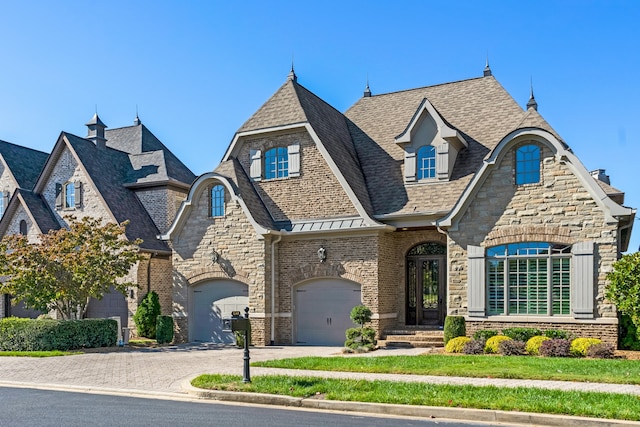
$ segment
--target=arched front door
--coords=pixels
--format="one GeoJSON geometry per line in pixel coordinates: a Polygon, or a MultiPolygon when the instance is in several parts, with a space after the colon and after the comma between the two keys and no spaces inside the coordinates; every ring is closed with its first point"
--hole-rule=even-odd
{"type": "Polygon", "coordinates": [[[443,325],[446,311],[445,301],[446,291],[446,247],[438,243],[425,243],[416,246],[409,251],[406,261],[407,269],[406,300],[406,325],[430,325],[439,326],[443,325]]]}

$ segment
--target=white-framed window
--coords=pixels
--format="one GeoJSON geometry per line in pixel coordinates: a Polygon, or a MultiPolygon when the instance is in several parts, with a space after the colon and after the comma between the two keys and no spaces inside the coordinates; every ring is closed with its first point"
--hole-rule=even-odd
{"type": "Polygon", "coordinates": [[[571,314],[571,246],[544,242],[526,242],[491,247],[486,250],[486,280],[487,304],[486,309],[488,315],[526,315],[567,316],[571,314]]]}
{"type": "Polygon", "coordinates": [[[210,217],[223,217],[225,214],[225,190],[223,185],[218,184],[211,187],[210,194],[210,217]]]}
{"type": "Polygon", "coordinates": [[[79,181],[68,181],[64,184],[56,183],[56,209],[60,210],[80,208],[82,204],[82,183],[79,181]]]}
{"type": "Polygon", "coordinates": [[[540,182],[541,150],[537,145],[529,144],[517,148],[515,158],[515,181],[516,185],[520,185],[536,183],[540,182]]]}
{"type": "Polygon", "coordinates": [[[416,155],[417,167],[417,180],[427,179],[431,179],[436,177],[436,148],[431,145],[421,146],[417,151],[416,155]]]}
{"type": "Polygon", "coordinates": [[[250,176],[253,181],[260,181],[263,179],[267,180],[288,178],[300,176],[300,143],[296,143],[286,146],[279,146],[271,148],[264,152],[264,157],[262,150],[254,149],[250,150],[250,176]]]}

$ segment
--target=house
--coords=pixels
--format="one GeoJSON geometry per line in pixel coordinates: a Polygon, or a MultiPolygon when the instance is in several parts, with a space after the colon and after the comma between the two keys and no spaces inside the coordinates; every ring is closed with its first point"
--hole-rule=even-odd
{"type": "Polygon", "coordinates": [[[368,85],[363,96],[343,114],[301,85],[292,69],[287,81],[237,131],[216,170],[197,177],[169,230],[160,237],[171,242],[173,253],[173,312],[178,340],[228,342],[233,338],[222,329],[220,319],[249,306],[253,341],[256,345],[281,344],[342,345],[346,329],[353,326],[348,314],[353,306],[363,303],[373,311],[372,325],[382,339],[389,331],[441,328],[446,315],[465,316],[468,335],[476,330],[529,327],[561,329],[617,343],[617,316],[615,307],[604,296],[606,274],[628,244],[636,210],[624,206],[624,194],[612,187],[600,172],[590,175],[568,145],[538,112],[533,92],[525,110],[505,91],[486,66],[483,77],[374,96],[368,85]]]}
{"type": "MultiPolygon", "coordinates": [[[[31,163],[31,181],[26,181],[9,199],[4,215],[0,221],[0,236],[21,233],[33,239],[48,231],[66,226],[70,216],[102,218],[106,222],[130,222],[126,230],[127,237],[132,240],[139,238],[144,241],[140,246],[144,259],[132,268],[126,279],[138,285],[125,296],[117,292],[108,293],[102,300],[93,300],[88,304],[87,317],[104,317],[119,316],[123,325],[127,325],[138,304],[148,291],[153,290],[159,294],[163,314],[170,314],[172,304],[171,251],[166,242],[160,241],[155,236],[168,229],[195,176],[136,116],[133,126],[109,129],[96,114],[87,124],[88,134],[83,138],[64,132],[60,134],[50,155],[41,164],[31,163]]],[[[10,316],[15,308],[7,303],[8,297],[4,296],[5,302],[2,317],[10,316]]]]}
{"type": "MultiPolygon", "coordinates": [[[[38,175],[49,154],[43,152],[0,140],[0,218],[7,208],[11,196],[19,189],[28,189],[32,188],[38,175]]],[[[11,308],[9,297],[8,295],[0,295],[0,318],[6,317],[10,311],[13,315],[21,317],[29,317],[34,313],[27,310],[20,304],[11,308]]]]}

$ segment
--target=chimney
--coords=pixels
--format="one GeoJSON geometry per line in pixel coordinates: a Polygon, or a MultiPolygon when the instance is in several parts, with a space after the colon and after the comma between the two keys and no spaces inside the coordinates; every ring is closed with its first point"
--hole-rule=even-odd
{"type": "Polygon", "coordinates": [[[86,125],[88,128],[88,133],[86,139],[92,140],[98,148],[102,148],[106,147],[105,129],[107,126],[99,119],[97,112],[92,118],[86,125]]]}
{"type": "Polygon", "coordinates": [[[611,185],[609,176],[605,174],[605,169],[599,169],[595,170],[590,172],[590,173],[593,178],[603,182],[609,185],[611,185]]]}

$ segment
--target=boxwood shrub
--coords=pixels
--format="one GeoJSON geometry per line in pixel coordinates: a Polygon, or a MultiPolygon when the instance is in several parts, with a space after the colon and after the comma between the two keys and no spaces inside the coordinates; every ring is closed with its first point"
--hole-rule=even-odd
{"type": "Polygon", "coordinates": [[[156,339],[158,344],[170,343],[173,339],[174,330],[173,332],[174,323],[172,316],[161,315],[157,317],[156,332],[156,339]]]}
{"type": "Polygon", "coordinates": [[[479,330],[474,333],[473,335],[473,339],[486,342],[488,339],[499,334],[499,331],[495,330],[487,329],[482,329],[484,330],[479,330]]]}
{"type": "Polygon", "coordinates": [[[485,344],[485,352],[489,354],[494,354],[498,353],[499,347],[499,346],[502,341],[510,340],[512,339],[508,337],[503,335],[497,335],[488,339],[485,344]]]}
{"type": "Polygon", "coordinates": [[[471,340],[471,338],[464,336],[453,338],[446,344],[445,349],[446,353],[462,353],[464,348],[465,344],[471,340]]]}
{"type": "Polygon", "coordinates": [[[516,341],[521,341],[526,343],[531,337],[542,335],[541,330],[536,328],[515,327],[513,328],[509,328],[503,329],[502,334],[516,341]]]}
{"type": "Polygon", "coordinates": [[[585,357],[589,348],[593,345],[602,343],[601,339],[591,338],[577,338],[571,341],[570,350],[570,355],[577,357],[585,357]]]}
{"type": "Polygon", "coordinates": [[[552,339],[546,336],[534,336],[529,339],[526,343],[525,349],[528,354],[534,356],[539,355],[540,348],[543,342],[552,339]]]}
{"type": "Polygon", "coordinates": [[[444,329],[444,341],[445,345],[452,339],[457,337],[466,336],[466,327],[465,320],[463,316],[448,316],[445,318],[444,329]]]}
{"type": "Polygon", "coordinates": [[[0,351],[42,351],[59,350],[64,351],[85,348],[92,348],[110,346],[115,346],[117,339],[117,321],[109,319],[59,320],[41,319],[6,318],[0,321],[0,351]]]}

